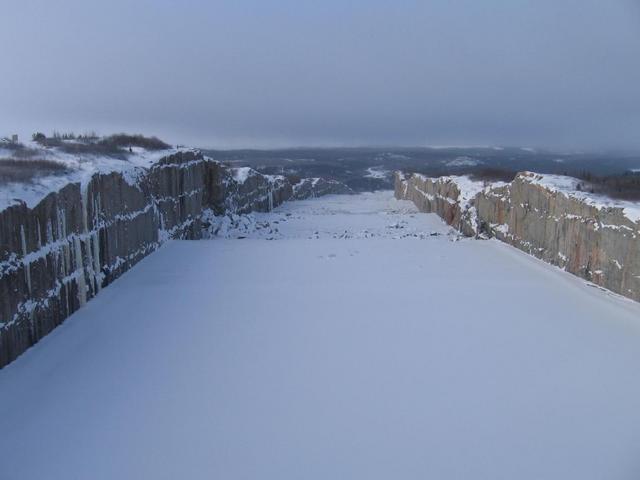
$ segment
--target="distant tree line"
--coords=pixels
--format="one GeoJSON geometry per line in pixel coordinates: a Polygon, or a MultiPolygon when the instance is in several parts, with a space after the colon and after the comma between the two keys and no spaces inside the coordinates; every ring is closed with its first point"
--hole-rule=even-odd
{"type": "Polygon", "coordinates": [[[37,132],[32,135],[32,140],[44,147],[55,147],[67,153],[74,154],[88,154],[112,156],[121,156],[126,153],[127,149],[138,147],[150,150],[160,150],[169,149],[171,146],[156,137],[148,137],[138,134],[133,135],[121,133],[100,138],[95,132],[77,135],[72,132],[66,133],[60,133],[54,131],[52,135],[48,136],[41,132],[37,132]]]}
{"type": "Polygon", "coordinates": [[[469,173],[470,178],[480,181],[493,182],[499,181],[506,182],[512,182],[517,174],[515,170],[501,168],[495,167],[487,167],[485,168],[477,169],[469,173]]]}
{"type": "Polygon", "coordinates": [[[629,200],[640,200],[640,172],[626,172],[622,174],[614,175],[596,175],[589,171],[584,170],[571,175],[569,175],[581,180],[577,185],[577,190],[605,195],[614,198],[629,200]]]}

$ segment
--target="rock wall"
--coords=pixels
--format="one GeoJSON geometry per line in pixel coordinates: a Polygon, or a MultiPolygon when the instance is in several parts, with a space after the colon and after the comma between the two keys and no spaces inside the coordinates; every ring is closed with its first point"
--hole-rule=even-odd
{"type": "Polygon", "coordinates": [[[517,175],[513,182],[496,186],[478,185],[470,190],[459,186],[460,178],[431,179],[418,175],[395,174],[395,197],[413,201],[421,211],[435,213],[467,236],[489,235],[602,287],[640,302],[640,223],[629,218],[622,208],[600,206],[539,183],[541,177],[527,171],[517,175]],[[463,200],[461,191],[472,192],[463,200]]]}
{"type": "Polygon", "coordinates": [[[320,178],[303,178],[293,186],[293,198],[299,200],[306,199],[329,194],[354,194],[353,190],[345,184],[336,180],[320,178]]]}
{"type": "Polygon", "coordinates": [[[476,236],[475,219],[475,210],[464,195],[460,185],[451,177],[430,178],[419,174],[406,175],[401,172],[395,172],[395,197],[412,201],[421,212],[438,214],[447,224],[452,226],[467,236],[476,236]]]}
{"type": "Polygon", "coordinates": [[[95,174],[87,185],[69,184],[57,192],[50,194],[32,209],[22,202],[11,206],[0,213],[0,368],[10,362],[61,323],[105,287],[169,239],[198,239],[203,233],[203,218],[213,213],[261,211],[270,210],[292,196],[292,187],[283,177],[265,176],[251,170],[243,182],[234,178],[233,170],[204,157],[198,151],[185,151],[164,158],[150,168],[124,173],[95,174]]]}

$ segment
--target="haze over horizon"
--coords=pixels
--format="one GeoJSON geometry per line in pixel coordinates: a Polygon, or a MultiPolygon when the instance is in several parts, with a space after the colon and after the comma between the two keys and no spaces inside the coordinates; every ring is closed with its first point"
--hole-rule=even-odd
{"type": "Polygon", "coordinates": [[[536,0],[383,1],[325,2],[282,0],[263,2],[256,0],[234,1],[114,0],[110,2],[71,0],[6,0],[0,22],[0,42],[5,46],[0,66],[0,135],[51,130],[107,133],[125,131],[155,134],[170,141],[211,148],[392,145],[505,145],[587,150],[592,149],[640,150],[640,3],[636,0],[536,0]]]}

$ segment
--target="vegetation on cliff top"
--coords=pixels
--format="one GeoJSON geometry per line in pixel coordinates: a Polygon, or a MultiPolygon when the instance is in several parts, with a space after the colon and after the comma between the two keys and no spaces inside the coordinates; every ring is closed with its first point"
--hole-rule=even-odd
{"type": "Polygon", "coordinates": [[[169,149],[171,146],[154,136],[148,137],[138,134],[130,134],[120,133],[101,138],[94,133],[79,135],[72,133],[67,133],[61,134],[55,131],[52,136],[48,137],[41,132],[33,133],[32,139],[42,147],[51,148],[57,148],[65,153],[74,154],[87,154],[113,156],[122,156],[126,154],[128,150],[134,147],[142,148],[153,151],[160,150],[169,149]]]}
{"type": "Polygon", "coordinates": [[[36,178],[51,175],[63,175],[69,172],[69,168],[62,163],[50,160],[42,159],[28,160],[12,158],[4,158],[0,160],[0,185],[14,182],[17,183],[27,183],[31,182],[36,178]]]}
{"type": "Polygon", "coordinates": [[[601,176],[595,175],[588,171],[584,171],[574,175],[577,178],[583,182],[578,183],[577,189],[600,194],[613,198],[619,199],[636,201],[640,200],[640,173],[634,172],[630,172],[620,175],[613,175],[601,176]]]}
{"type": "Polygon", "coordinates": [[[130,161],[133,148],[141,148],[150,152],[161,152],[172,147],[156,137],[149,137],[138,134],[131,135],[122,133],[101,137],[94,133],[79,134],[54,132],[50,137],[41,132],[37,132],[32,135],[32,142],[25,144],[14,140],[6,139],[0,139],[0,185],[6,185],[10,183],[32,183],[44,177],[65,175],[71,172],[79,162],[90,161],[95,158],[102,162],[111,162],[115,161],[126,162],[130,161]],[[67,161],[68,157],[57,155],[57,153],[73,155],[71,162],[67,161]],[[90,158],[83,160],[83,155],[90,158]]]}

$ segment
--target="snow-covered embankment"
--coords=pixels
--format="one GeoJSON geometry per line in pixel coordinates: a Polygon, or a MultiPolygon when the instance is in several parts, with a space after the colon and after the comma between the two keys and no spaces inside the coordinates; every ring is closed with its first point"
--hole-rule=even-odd
{"type": "Polygon", "coordinates": [[[167,240],[176,238],[193,239],[206,235],[209,220],[215,215],[269,210],[293,196],[292,186],[284,177],[262,175],[251,169],[230,169],[204,156],[197,151],[185,149],[159,159],[147,168],[141,167],[97,173],[83,181],[72,183],[50,193],[33,205],[20,201],[14,202],[0,213],[0,369],[48,333],[105,287],[147,255],[155,251],[167,240]]]}
{"type": "Polygon", "coordinates": [[[397,198],[411,200],[422,212],[434,212],[467,236],[486,235],[500,240],[600,286],[640,302],[640,205],[629,202],[615,201],[576,189],[577,180],[567,177],[522,172],[510,183],[498,183],[490,184],[472,181],[467,177],[444,177],[433,179],[418,174],[408,175],[397,172],[395,179],[395,194],[397,198]]]}

